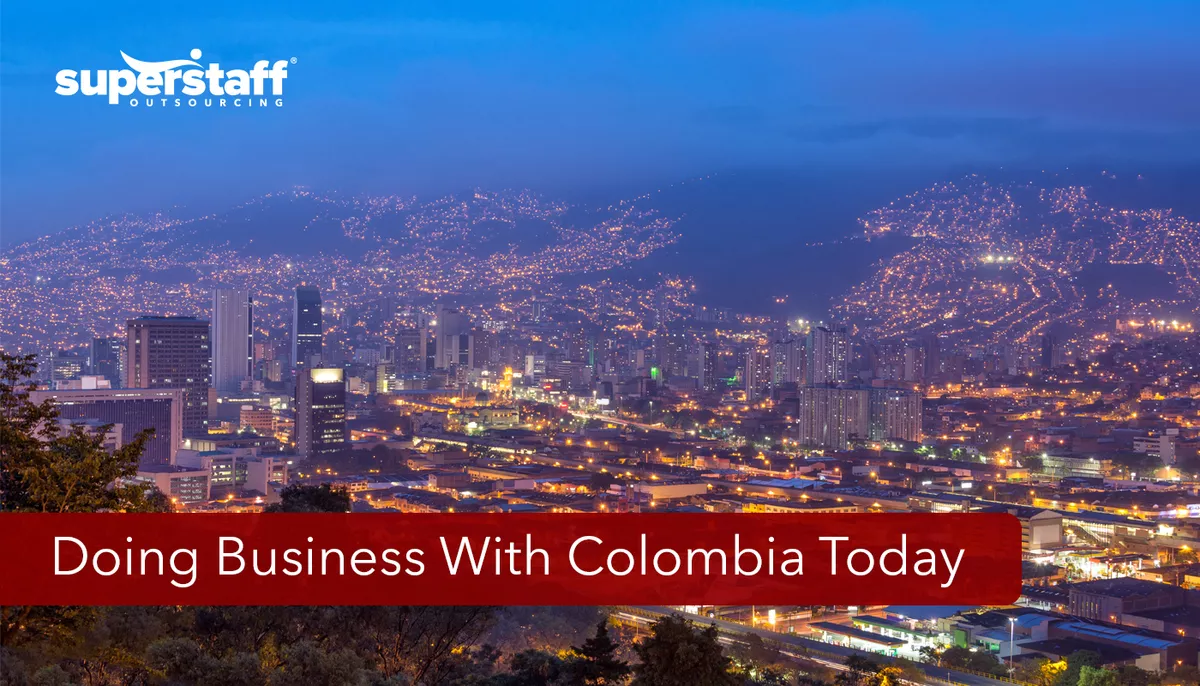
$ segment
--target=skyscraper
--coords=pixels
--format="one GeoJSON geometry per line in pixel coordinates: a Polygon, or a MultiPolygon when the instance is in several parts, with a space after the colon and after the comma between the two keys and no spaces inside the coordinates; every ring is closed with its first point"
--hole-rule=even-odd
{"type": "Polygon", "coordinates": [[[323,345],[322,302],[319,288],[312,286],[299,286],[295,288],[292,328],[293,332],[292,351],[292,365],[298,369],[314,366],[314,361],[319,364],[322,354],[323,345]]]}
{"type": "Polygon", "coordinates": [[[242,381],[253,376],[253,301],[247,290],[220,288],[213,291],[212,336],[212,366],[213,386],[220,392],[236,392],[240,390],[242,381]]]}
{"type": "Polygon", "coordinates": [[[125,382],[125,340],[121,338],[95,338],[92,342],[89,361],[90,373],[96,376],[100,376],[108,380],[113,388],[120,388],[125,382]]]}
{"type": "Polygon", "coordinates": [[[207,434],[208,396],[211,380],[211,350],[209,321],[192,317],[146,316],[127,321],[127,337],[126,388],[179,388],[184,390],[184,405],[182,413],[182,428],[184,437],[207,434]]]}
{"type": "Polygon", "coordinates": [[[470,367],[472,359],[471,321],[467,315],[456,310],[448,309],[438,306],[435,325],[436,347],[436,369],[445,369],[455,366],[470,367]]]}
{"type": "Polygon", "coordinates": [[[807,379],[810,384],[831,384],[843,383],[849,380],[850,339],[846,329],[835,327],[814,327],[808,335],[807,350],[807,379]]]}
{"type": "Polygon", "coordinates": [[[302,370],[297,382],[296,431],[297,450],[306,459],[311,459],[315,456],[333,454],[345,448],[347,441],[346,418],[346,387],[342,368],[312,368],[302,370]]]}

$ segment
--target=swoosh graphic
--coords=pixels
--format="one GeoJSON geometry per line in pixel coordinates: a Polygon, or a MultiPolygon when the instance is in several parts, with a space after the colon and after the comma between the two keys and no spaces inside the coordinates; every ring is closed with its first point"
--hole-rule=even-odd
{"type": "Polygon", "coordinates": [[[129,66],[140,73],[155,74],[188,65],[192,66],[201,67],[200,64],[194,61],[185,59],[156,62],[146,62],[133,58],[121,51],[121,55],[129,66]]]}

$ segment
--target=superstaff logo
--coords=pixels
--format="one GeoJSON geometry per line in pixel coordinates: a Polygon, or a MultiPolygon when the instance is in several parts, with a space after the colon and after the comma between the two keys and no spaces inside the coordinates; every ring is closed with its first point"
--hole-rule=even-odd
{"type": "Polygon", "coordinates": [[[192,49],[189,58],[154,62],[135,59],[122,51],[121,55],[129,68],[105,70],[60,70],[56,76],[56,93],[63,96],[107,96],[108,103],[113,105],[126,103],[130,106],[193,107],[282,107],[284,82],[289,64],[296,64],[296,58],[275,61],[259,60],[250,70],[240,69],[223,70],[216,61],[205,66],[196,61],[203,57],[200,49],[192,49]]]}

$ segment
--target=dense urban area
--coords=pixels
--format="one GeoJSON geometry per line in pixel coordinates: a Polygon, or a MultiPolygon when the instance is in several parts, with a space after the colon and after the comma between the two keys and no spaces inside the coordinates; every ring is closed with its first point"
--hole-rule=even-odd
{"type": "Polygon", "coordinates": [[[846,241],[902,241],[895,253],[823,312],[776,314],[710,306],[687,274],[635,275],[627,270],[685,238],[686,220],[654,211],[652,194],[589,210],[521,191],[424,200],[402,197],[346,198],[300,190],[259,198],[222,215],[114,217],[13,247],[0,255],[0,345],[6,354],[5,406],[11,414],[29,381],[28,401],[54,409],[38,426],[47,442],[88,436],[99,449],[137,463],[115,481],[141,487],[179,513],[290,511],[564,513],[674,512],[787,513],[1005,512],[1022,523],[1023,591],[1016,605],[1003,607],[735,606],[552,608],[122,608],[71,615],[5,607],[3,671],[13,683],[638,684],[1200,684],[1200,334],[1200,224],[1170,211],[1108,208],[1080,188],[993,183],[971,176],[914,193],[865,215],[846,241]],[[249,228],[268,221],[287,229],[266,241],[249,228]]]}

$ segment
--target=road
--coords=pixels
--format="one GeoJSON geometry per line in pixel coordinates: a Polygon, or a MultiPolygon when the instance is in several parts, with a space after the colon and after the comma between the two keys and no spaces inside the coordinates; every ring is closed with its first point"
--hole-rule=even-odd
{"type": "MultiPolygon", "coordinates": [[[[600,415],[574,411],[569,412],[576,417],[588,419],[592,419],[615,425],[626,426],[637,428],[648,431],[652,431],[666,433],[679,437],[688,438],[688,434],[682,430],[670,428],[660,424],[648,424],[622,419],[609,415],[600,415]]],[[[695,435],[689,438],[695,438],[695,435]]]]}

